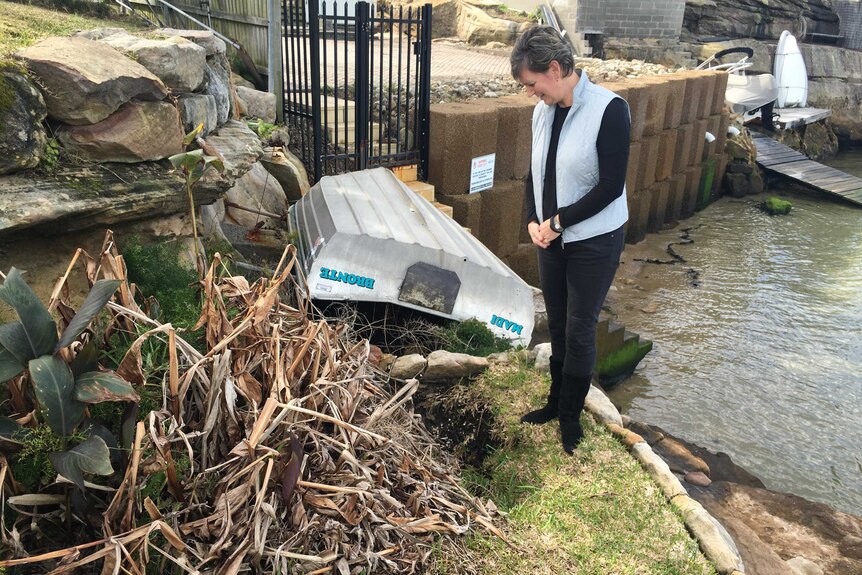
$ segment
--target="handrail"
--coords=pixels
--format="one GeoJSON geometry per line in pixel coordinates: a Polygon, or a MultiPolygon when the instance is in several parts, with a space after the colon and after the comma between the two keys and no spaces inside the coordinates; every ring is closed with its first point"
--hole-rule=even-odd
{"type": "Polygon", "coordinates": [[[542,18],[546,24],[551,26],[559,33],[561,37],[565,38],[566,34],[565,30],[561,28],[560,24],[552,8],[548,2],[543,2],[540,6],[540,10],[542,14],[542,18]]]}
{"type": "Polygon", "coordinates": [[[211,27],[207,25],[175,6],[174,6],[165,0],[157,0],[162,4],[176,11],[197,24],[213,33],[217,37],[221,39],[239,51],[241,48],[240,44],[223,35],[211,27]]]}

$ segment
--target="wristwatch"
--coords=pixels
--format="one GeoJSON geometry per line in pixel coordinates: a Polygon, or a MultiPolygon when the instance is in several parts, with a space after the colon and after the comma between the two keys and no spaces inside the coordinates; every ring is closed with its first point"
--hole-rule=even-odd
{"type": "Polygon", "coordinates": [[[563,233],[564,229],[558,222],[558,217],[559,216],[555,215],[551,217],[549,225],[551,229],[555,232],[559,234],[563,233]]]}

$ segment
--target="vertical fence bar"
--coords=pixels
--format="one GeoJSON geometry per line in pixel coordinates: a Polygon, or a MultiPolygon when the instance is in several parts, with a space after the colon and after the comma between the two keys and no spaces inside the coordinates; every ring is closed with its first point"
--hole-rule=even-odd
{"type": "MultiPolygon", "coordinates": [[[[396,143],[396,153],[402,152],[400,141],[400,134],[402,110],[402,98],[401,94],[402,90],[402,64],[403,42],[403,6],[399,6],[398,25],[398,35],[399,39],[398,46],[398,78],[397,89],[395,133],[396,143]]],[[[409,99],[407,101],[409,105],[409,99]]],[[[390,143],[392,138],[390,137],[390,143]]]]}
{"type": "MultiPolygon", "coordinates": [[[[319,74],[322,75],[322,91],[323,127],[322,129],[323,147],[322,172],[319,177],[326,173],[329,163],[329,145],[330,140],[329,107],[326,100],[328,72],[327,65],[327,28],[329,13],[329,4],[326,0],[322,0],[323,12],[321,16],[322,30],[321,36],[322,50],[322,64],[319,68],[319,74]]],[[[334,14],[337,15],[337,0],[330,0],[334,10],[334,14]]],[[[335,119],[336,131],[335,141],[337,146],[337,114],[335,119]]]]}
{"type": "Polygon", "coordinates": [[[315,181],[319,180],[322,176],[321,158],[322,154],[322,140],[321,127],[319,121],[320,117],[321,91],[319,70],[320,66],[320,30],[321,20],[319,12],[319,5],[317,0],[309,0],[307,4],[309,12],[308,25],[309,23],[310,63],[306,61],[306,79],[311,76],[311,100],[313,139],[314,154],[313,161],[315,181]]]}
{"type": "MultiPolygon", "coordinates": [[[[354,28],[354,42],[356,38],[355,28],[357,24],[355,10],[353,21],[349,21],[347,13],[347,2],[344,3],[343,29],[344,33],[343,44],[343,55],[344,81],[342,90],[343,94],[344,134],[345,142],[349,137],[349,109],[348,105],[349,97],[349,54],[348,49],[349,45],[348,36],[348,31],[351,24],[354,28]]],[[[349,171],[351,153],[345,145],[343,160],[343,172],[349,171]]],[[[359,141],[355,139],[356,135],[354,126],[353,156],[358,155],[359,141]]],[[[356,122],[356,103],[354,102],[354,125],[356,122]]],[[[354,73],[356,63],[354,61],[354,73]]],[[[353,166],[357,165],[354,160],[353,166]]],[[[354,91],[355,93],[356,87],[354,84],[354,91]]],[[[354,92],[354,99],[357,97],[354,92]]]]}
{"type": "Polygon", "coordinates": [[[419,170],[423,179],[427,178],[429,156],[430,118],[430,78],[432,6],[429,2],[422,7],[422,45],[421,50],[422,54],[420,91],[417,95],[417,107],[422,109],[419,129],[421,133],[419,151],[419,170]]]}
{"type": "MultiPolygon", "coordinates": [[[[394,18],[394,8],[390,3],[389,12],[389,73],[387,87],[387,107],[385,119],[385,132],[387,135],[387,154],[391,154],[391,141],[390,126],[392,114],[392,101],[393,75],[393,65],[394,55],[393,50],[394,18]]],[[[383,123],[383,118],[381,118],[381,126],[383,123]]]]}
{"type": "MultiPolygon", "coordinates": [[[[413,126],[412,132],[415,134],[415,123],[411,124],[410,105],[411,99],[411,63],[413,59],[413,8],[409,6],[407,19],[408,21],[408,32],[407,43],[408,49],[406,75],[405,90],[407,94],[407,101],[405,113],[405,150],[411,149],[415,149],[407,139],[408,134],[411,132],[411,125],[413,126]]],[[[414,99],[416,94],[415,88],[412,92],[414,99]]],[[[416,105],[414,104],[414,112],[416,105]]]]}
{"type": "Polygon", "coordinates": [[[376,157],[382,155],[383,151],[383,136],[382,132],[383,122],[384,74],[384,43],[383,31],[385,20],[385,7],[380,13],[378,21],[380,27],[379,56],[379,81],[377,99],[378,104],[377,109],[378,128],[377,129],[377,153],[373,155],[376,157]]]}
{"type": "Polygon", "coordinates": [[[281,4],[280,0],[268,0],[269,23],[268,28],[268,90],[276,96],[276,121],[284,124],[284,104],[283,41],[281,4]]]}
{"type": "Polygon", "coordinates": [[[357,153],[357,169],[362,170],[367,168],[369,152],[368,147],[369,97],[369,27],[371,19],[368,2],[361,1],[356,4],[355,61],[355,138],[354,143],[357,153]]]}

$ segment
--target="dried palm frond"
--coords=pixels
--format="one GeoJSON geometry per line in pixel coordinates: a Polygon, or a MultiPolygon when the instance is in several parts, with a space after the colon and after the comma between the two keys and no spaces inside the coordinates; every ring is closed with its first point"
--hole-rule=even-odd
{"type": "MultiPolygon", "coordinates": [[[[101,573],[144,573],[169,565],[177,573],[414,573],[428,557],[436,534],[460,535],[477,526],[501,536],[487,507],[459,486],[457,462],[441,451],[412,410],[411,397],[419,385],[414,379],[392,391],[368,365],[369,342],[350,338],[344,326],[314,319],[291,273],[296,260],[294,247],[288,246],[271,279],[262,278],[251,284],[245,277],[228,275],[218,254],[200,285],[204,308],[197,327],[203,329],[207,353],[199,352],[168,324],[162,325],[146,316],[134,300],[134,287],[125,282],[110,306],[117,328],[139,333],[117,371],[136,386],[144,385],[140,347],[149,337],[168,337],[170,365],[162,382],[163,406],[138,421],[125,474],[98,521],[102,539],[37,556],[3,561],[0,565],[51,562],[52,573],[72,573],[90,564],[92,573],[101,562],[101,573]],[[164,474],[167,491],[157,503],[143,495],[142,487],[159,474],[164,474]]],[[[126,278],[124,264],[109,233],[99,259],[86,257],[89,278],[126,278]]],[[[4,541],[19,541],[31,518],[3,529],[4,541]]],[[[23,546],[6,545],[20,556],[23,546]]],[[[5,459],[0,466],[0,478],[5,477],[5,459]]]]}

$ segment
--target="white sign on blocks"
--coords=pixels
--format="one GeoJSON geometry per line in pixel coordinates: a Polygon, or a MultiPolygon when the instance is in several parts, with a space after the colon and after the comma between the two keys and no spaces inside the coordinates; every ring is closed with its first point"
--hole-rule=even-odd
{"type": "Polygon", "coordinates": [[[495,161],[495,153],[473,158],[471,165],[471,172],[469,193],[473,193],[485,190],[493,187],[493,180],[495,161]]]}

